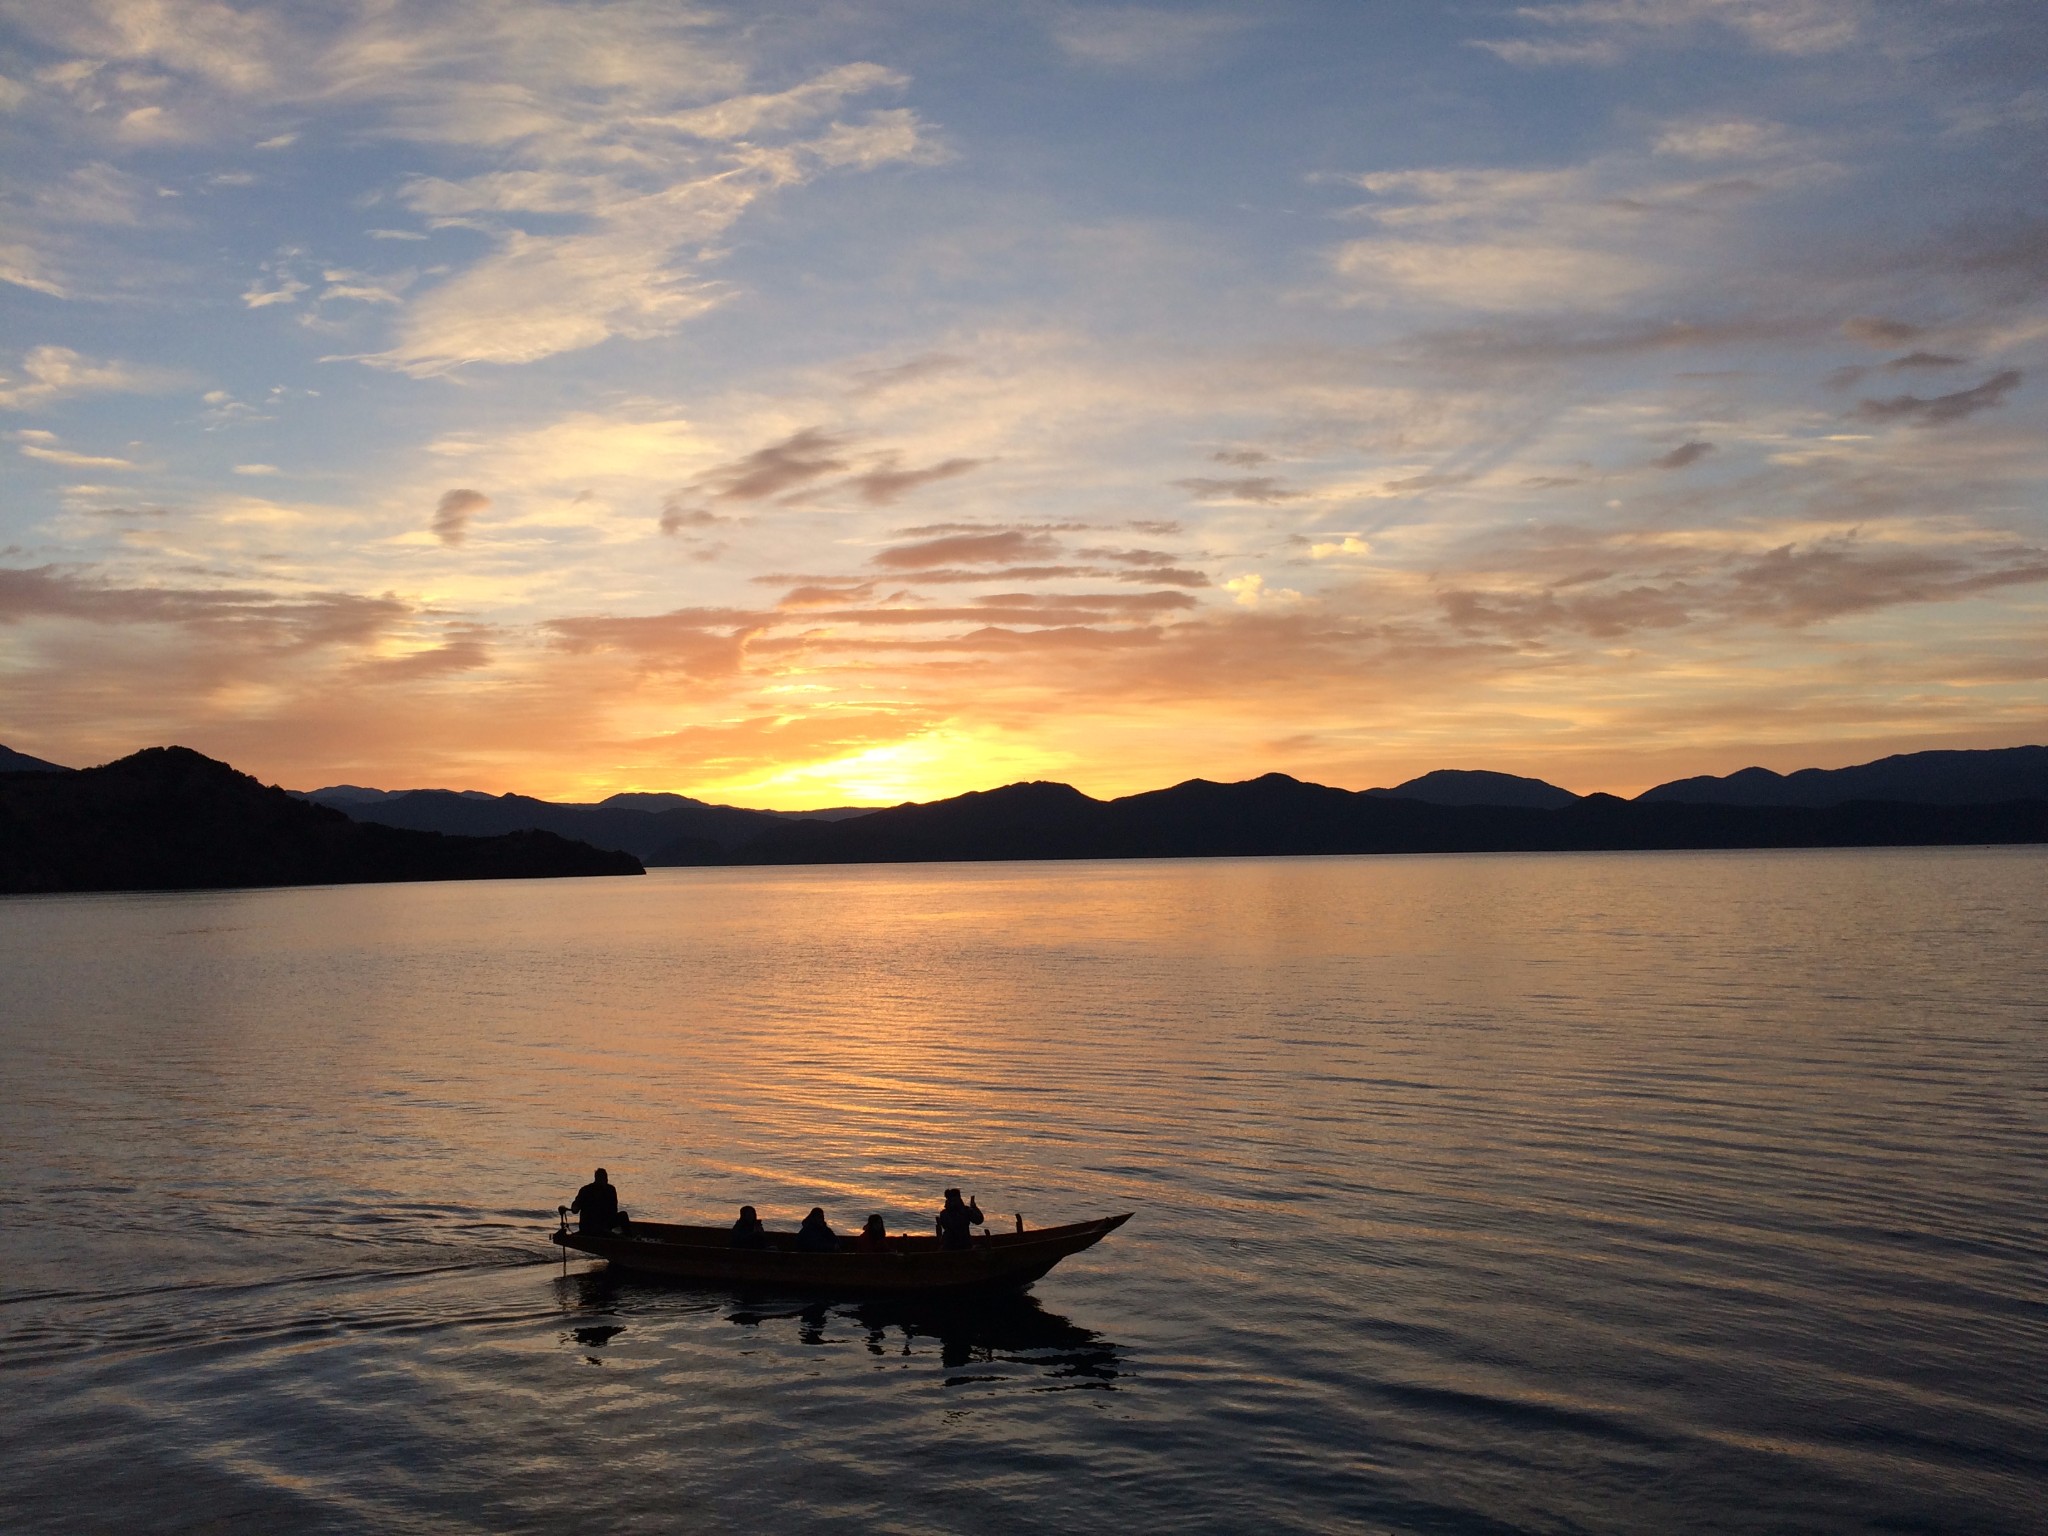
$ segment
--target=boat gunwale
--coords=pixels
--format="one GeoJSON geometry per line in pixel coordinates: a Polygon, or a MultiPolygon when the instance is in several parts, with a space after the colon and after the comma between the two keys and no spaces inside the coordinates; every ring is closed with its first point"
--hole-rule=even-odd
{"type": "Polygon", "coordinates": [[[891,1246],[878,1251],[847,1245],[832,1253],[796,1250],[793,1233],[772,1233],[767,1247],[734,1248],[729,1229],[633,1222],[627,1233],[590,1233],[559,1228],[548,1237],[565,1252],[576,1251],[634,1272],[683,1279],[831,1290],[929,1292],[1030,1284],[1067,1257],[1091,1247],[1132,1218],[1126,1213],[1019,1233],[986,1233],[964,1249],[943,1248],[936,1237],[906,1236],[887,1239],[891,1246]],[[703,1240],[681,1242],[635,1232],[686,1232],[703,1240]]]}

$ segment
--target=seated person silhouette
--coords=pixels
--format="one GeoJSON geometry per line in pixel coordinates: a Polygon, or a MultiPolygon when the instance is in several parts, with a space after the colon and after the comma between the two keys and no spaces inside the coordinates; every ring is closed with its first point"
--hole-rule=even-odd
{"type": "Polygon", "coordinates": [[[827,1222],[822,1208],[814,1207],[803,1220],[797,1233],[795,1247],[801,1253],[838,1252],[839,1240],[827,1222]]]}
{"type": "Polygon", "coordinates": [[[579,1215],[579,1231],[597,1233],[625,1232],[629,1226],[629,1215],[620,1209],[617,1190],[608,1180],[606,1169],[600,1167],[595,1170],[593,1180],[579,1190],[567,1211],[579,1215]]]}
{"type": "Polygon", "coordinates": [[[741,1207],[737,1220],[732,1224],[730,1244],[735,1249],[761,1249],[767,1246],[767,1232],[759,1218],[754,1207],[749,1205],[741,1207]]]}
{"type": "Polygon", "coordinates": [[[963,1204],[959,1188],[948,1188],[944,1193],[944,1207],[935,1220],[935,1228],[943,1249],[954,1250],[971,1248],[972,1243],[971,1226],[984,1223],[985,1219],[977,1203],[970,1199],[963,1204]]]}
{"type": "Polygon", "coordinates": [[[882,1216],[878,1212],[869,1216],[856,1243],[860,1250],[868,1252],[877,1252],[886,1251],[887,1234],[886,1225],[882,1216]]]}

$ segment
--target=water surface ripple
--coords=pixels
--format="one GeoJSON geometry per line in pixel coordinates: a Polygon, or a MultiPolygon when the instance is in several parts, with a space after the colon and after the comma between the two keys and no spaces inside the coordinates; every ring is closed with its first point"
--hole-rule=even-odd
{"type": "Polygon", "coordinates": [[[2048,1487],[2048,851],[2007,849],[1212,861],[656,872],[650,878],[0,900],[0,1148],[8,1254],[0,1275],[0,1492],[9,1531],[1194,1530],[1501,1532],[2039,1531],[2048,1487]],[[785,1226],[815,1202],[847,1229],[872,1210],[921,1230],[946,1183],[1038,1224],[1132,1208],[1128,1227],[1001,1306],[828,1303],[657,1286],[551,1258],[548,1213],[601,1161],[642,1215],[723,1220],[743,1201],[785,1226]]]}

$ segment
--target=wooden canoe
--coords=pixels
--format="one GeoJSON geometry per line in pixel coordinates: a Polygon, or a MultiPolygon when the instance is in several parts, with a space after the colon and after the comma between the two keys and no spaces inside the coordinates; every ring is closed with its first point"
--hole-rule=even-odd
{"type": "Polygon", "coordinates": [[[1101,1219],[1023,1232],[981,1234],[967,1250],[944,1250],[935,1236],[890,1236],[880,1251],[865,1251],[845,1237],[840,1252],[797,1252],[794,1233],[769,1232],[765,1248],[733,1248],[729,1228],[633,1221],[627,1234],[557,1230],[549,1238],[561,1247],[608,1260],[614,1266],[639,1273],[714,1284],[842,1294],[928,1293],[1022,1286],[1042,1277],[1064,1258],[1090,1247],[1130,1219],[1129,1212],[1101,1219]]]}

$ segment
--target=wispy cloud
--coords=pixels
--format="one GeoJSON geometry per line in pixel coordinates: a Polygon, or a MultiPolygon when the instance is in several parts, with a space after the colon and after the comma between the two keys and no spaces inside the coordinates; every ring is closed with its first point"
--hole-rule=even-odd
{"type": "Polygon", "coordinates": [[[847,484],[869,505],[882,506],[891,505],[905,495],[922,487],[969,473],[988,461],[982,459],[955,457],[921,468],[897,468],[893,455],[886,463],[848,478],[847,484]]]}
{"type": "Polygon", "coordinates": [[[1074,5],[1053,14],[1052,36],[1062,51],[1075,62],[1103,69],[1181,72],[1215,60],[1224,44],[1256,23],[1253,16],[1230,11],[1142,5],[1074,5]]]}
{"type": "Polygon", "coordinates": [[[1513,15],[1538,30],[1532,37],[1479,40],[1475,45],[1512,64],[1536,67],[1578,64],[1613,65],[1640,48],[1684,42],[1710,32],[1767,53],[1791,56],[1822,55],[1851,45],[1861,34],[1869,12],[1864,0],[1572,0],[1568,3],[1521,6],[1513,15]]]}
{"type": "Polygon", "coordinates": [[[1244,476],[1235,478],[1191,477],[1172,482],[1178,487],[1197,499],[1205,501],[1238,501],[1270,505],[1281,502],[1302,499],[1308,492],[1285,485],[1275,476],[1244,476]]]}
{"type": "Polygon", "coordinates": [[[29,458],[69,468],[132,470],[138,467],[133,461],[118,456],[83,453],[62,447],[56,434],[40,429],[25,429],[15,433],[19,453],[29,458]]]}
{"type": "Polygon", "coordinates": [[[968,564],[1006,565],[1033,559],[1050,558],[1058,552],[1058,542],[1047,534],[1007,530],[983,533],[961,533],[889,548],[874,556],[874,564],[895,570],[926,570],[968,564]]]}
{"type": "Polygon", "coordinates": [[[1866,399],[1859,403],[1854,414],[1858,419],[1877,422],[1904,421],[1920,426],[1937,426],[1949,424],[2004,404],[2006,399],[2021,383],[2024,376],[2021,370],[2007,368],[1971,388],[1931,397],[1904,394],[1884,399],[1866,399]]]}
{"type": "Polygon", "coordinates": [[[0,409],[24,410],[42,407],[61,399],[96,393],[148,393],[174,387],[179,377],[167,370],[147,368],[115,360],[94,361],[67,347],[44,345],[29,349],[23,356],[15,374],[0,373],[0,409]]]}
{"type": "Polygon", "coordinates": [[[845,446],[843,439],[818,428],[807,428],[756,450],[735,461],[715,467],[700,477],[712,496],[722,500],[759,501],[797,489],[848,467],[846,460],[839,456],[845,446]]]}
{"type": "Polygon", "coordinates": [[[1677,446],[1652,461],[1652,467],[1664,470],[1676,470],[1688,467],[1715,451],[1716,444],[1703,440],[1690,440],[1677,446]]]}

